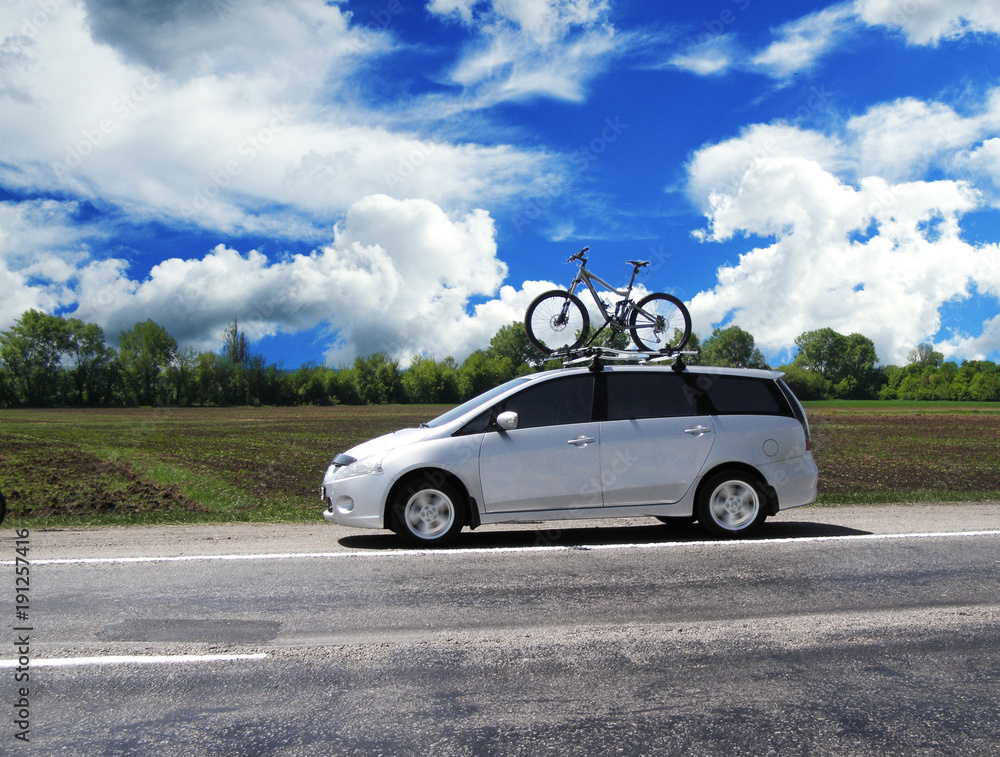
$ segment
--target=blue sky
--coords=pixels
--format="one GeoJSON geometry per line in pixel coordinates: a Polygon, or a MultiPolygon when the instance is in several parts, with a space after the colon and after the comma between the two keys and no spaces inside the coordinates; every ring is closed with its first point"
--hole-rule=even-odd
{"type": "Polygon", "coordinates": [[[112,343],[137,321],[153,318],[189,349],[220,349],[222,330],[235,318],[268,359],[291,369],[307,362],[346,364],[356,356],[384,350],[405,364],[414,353],[462,359],[523,313],[533,296],[573,277],[565,258],[588,244],[594,271],[624,284],[629,257],[653,261],[641,288],[672,292],[688,302],[699,336],[733,323],[751,332],[773,365],[790,359],[799,333],[823,327],[870,337],[883,363],[903,363],[914,345],[929,341],[953,360],[1000,357],[1000,4],[978,0],[861,0],[839,3],[714,0],[699,3],[596,0],[388,0],[321,2],[313,0],[7,0],[0,16],[0,330],[32,307],[101,324],[112,343]]]}

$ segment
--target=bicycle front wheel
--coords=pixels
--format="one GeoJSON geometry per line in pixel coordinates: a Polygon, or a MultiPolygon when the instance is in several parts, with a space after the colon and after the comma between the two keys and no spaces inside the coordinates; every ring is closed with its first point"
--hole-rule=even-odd
{"type": "Polygon", "coordinates": [[[673,352],[682,349],[690,337],[691,329],[690,314],[682,301],[672,295],[655,292],[640,300],[633,309],[629,318],[629,328],[632,339],[639,349],[654,352],[673,352]]]}
{"type": "Polygon", "coordinates": [[[550,354],[556,351],[574,349],[582,345],[589,333],[589,314],[580,299],[566,291],[554,290],[539,295],[527,308],[525,319],[526,334],[529,341],[535,348],[544,354],[550,354]]]}

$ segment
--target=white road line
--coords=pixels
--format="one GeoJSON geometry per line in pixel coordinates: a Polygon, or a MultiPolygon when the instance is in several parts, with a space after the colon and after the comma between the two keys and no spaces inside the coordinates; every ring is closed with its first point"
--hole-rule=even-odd
{"type": "MultiPolygon", "coordinates": [[[[101,565],[174,562],[317,559],[380,558],[416,556],[448,557],[475,554],[502,554],[544,552],[599,551],[634,549],[717,549],[767,545],[776,546],[829,542],[879,541],[935,538],[939,539],[1000,536],[1000,529],[964,532],[938,532],[891,534],[870,534],[773,539],[755,539],[723,541],[664,542],[580,545],[547,545],[515,547],[487,547],[460,549],[407,549],[366,551],[362,550],[327,552],[210,555],[86,558],[33,559],[30,565],[101,565]]],[[[15,565],[15,560],[0,561],[0,566],[15,565]]]]}
{"type": "MultiPolygon", "coordinates": [[[[86,657],[66,658],[49,658],[31,659],[29,665],[30,669],[42,667],[73,667],[93,665],[152,664],[163,664],[196,662],[201,663],[227,661],[264,659],[269,656],[264,653],[257,654],[226,654],[204,655],[129,655],[86,657]]],[[[0,669],[17,668],[21,663],[17,660],[0,660],[0,669]]]]}

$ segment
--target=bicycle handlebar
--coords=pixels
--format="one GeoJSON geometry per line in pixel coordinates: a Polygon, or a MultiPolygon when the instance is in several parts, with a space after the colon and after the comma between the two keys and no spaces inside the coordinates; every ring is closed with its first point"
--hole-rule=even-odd
{"type": "Polygon", "coordinates": [[[566,262],[573,262],[579,260],[585,260],[586,254],[589,250],[589,245],[580,251],[569,258],[566,262]]]}

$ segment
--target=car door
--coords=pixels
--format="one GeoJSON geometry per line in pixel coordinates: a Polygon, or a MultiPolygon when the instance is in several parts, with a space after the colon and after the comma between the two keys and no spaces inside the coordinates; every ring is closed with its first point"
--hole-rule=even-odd
{"type": "Polygon", "coordinates": [[[494,413],[516,412],[519,426],[511,430],[492,430],[485,435],[480,454],[480,475],[486,512],[524,512],[602,506],[600,474],[600,424],[593,421],[594,375],[585,374],[558,378],[534,384],[497,406],[494,413]]]}
{"type": "Polygon", "coordinates": [[[678,374],[647,370],[606,372],[607,399],[606,420],[601,423],[601,463],[604,507],[649,504],[666,504],[680,501],[699,474],[714,443],[715,433],[712,418],[706,414],[698,415],[697,391],[688,384],[690,378],[678,374]]]}

